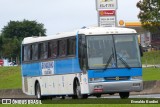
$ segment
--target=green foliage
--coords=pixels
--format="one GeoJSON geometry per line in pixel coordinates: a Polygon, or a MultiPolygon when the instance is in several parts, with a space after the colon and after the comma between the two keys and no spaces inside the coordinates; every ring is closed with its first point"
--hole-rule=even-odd
{"type": "Polygon", "coordinates": [[[17,39],[19,38],[15,37],[13,39],[9,38],[4,38],[3,42],[4,40],[4,45],[2,47],[3,51],[4,49],[3,53],[3,57],[8,58],[12,58],[10,57],[17,58],[15,57],[20,56],[20,47],[21,41],[17,39]]]}
{"type": "MultiPolygon", "coordinates": [[[[43,104],[30,104],[26,105],[28,104],[23,104],[23,107],[45,107],[43,106],[48,107],[160,107],[160,104],[119,104],[121,103],[115,104],[102,104],[104,103],[100,104],[92,104],[92,102],[89,104],[47,104],[47,103],[52,101],[47,101],[45,102],[46,104],[41,103],[43,104]]],[[[3,107],[22,107],[22,105],[20,104],[13,104],[7,105],[9,104],[3,104],[3,107]]],[[[69,99],[69,102],[73,102],[74,100],[69,99]]],[[[107,100],[111,101],[109,99],[105,99],[107,102],[107,100]]],[[[122,103],[124,99],[122,99],[121,101],[122,103]]],[[[139,101],[141,100],[143,99],[139,99],[139,101]]],[[[83,102],[83,99],[82,100],[83,102]]],[[[130,101],[131,103],[131,100],[130,101]]]]}
{"type": "Polygon", "coordinates": [[[46,30],[45,28],[44,30],[44,25],[41,23],[37,23],[36,21],[32,21],[24,20],[22,21],[11,21],[6,25],[8,26],[4,26],[3,30],[2,28],[2,33],[0,37],[0,55],[1,55],[0,57],[7,58],[13,58],[11,59],[15,60],[20,57],[20,49],[21,43],[23,39],[24,38],[26,37],[33,36],[41,35],[45,36],[46,30]]]}
{"type": "Polygon", "coordinates": [[[3,44],[2,40],[2,36],[0,34],[0,59],[2,55],[2,44],[3,44]]]}
{"type": "Polygon", "coordinates": [[[156,32],[160,30],[160,0],[140,0],[137,4],[137,6],[140,10],[140,12],[138,16],[138,18],[139,18],[141,22],[143,27],[147,30],[151,32],[156,32]]]}
{"type": "Polygon", "coordinates": [[[20,66],[15,66],[17,67],[13,66],[15,67],[0,67],[0,81],[1,85],[0,83],[0,89],[13,89],[22,88],[22,84],[21,86],[22,82],[20,68],[20,66]]]}
{"type": "Polygon", "coordinates": [[[35,22],[37,21],[32,21],[24,20],[22,21],[10,21],[6,27],[5,25],[3,29],[2,30],[2,35],[3,35],[7,38],[12,38],[16,37],[18,38],[22,38],[30,36],[34,36],[32,35],[36,36],[40,34],[44,36],[45,36],[46,29],[44,29],[44,25],[40,23],[35,22]]]}
{"type": "Polygon", "coordinates": [[[142,58],[142,64],[148,64],[152,65],[156,64],[160,64],[160,51],[153,51],[149,52],[144,52],[144,54],[142,58]]]}
{"type": "Polygon", "coordinates": [[[160,80],[160,68],[143,68],[143,80],[146,81],[156,80],[160,80]]]}

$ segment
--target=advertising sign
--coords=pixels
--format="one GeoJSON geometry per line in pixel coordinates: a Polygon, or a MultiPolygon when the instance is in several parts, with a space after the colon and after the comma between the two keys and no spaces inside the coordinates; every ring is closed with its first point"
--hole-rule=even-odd
{"type": "Polygon", "coordinates": [[[117,9],[117,0],[96,0],[96,6],[97,4],[96,8],[97,10],[106,9],[117,9]]]}
{"type": "Polygon", "coordinates": [[[54,62],[42,62],[41,65],[42,71],[42,75],[49,75],[54,74],[54,62]]]}
{"type": "Polygon", "coordinates": [[[99,12],[99,16],[115,16],[116,12],[115,10],[100,10],[99,12]]]}
{"type": "Polygon", "coordinates": [[[116,20],[115,16],[111,16],[109,17],[99,17],[99,25],[102,27],[115,27],[116,25],[115,24],[116,20]]]}

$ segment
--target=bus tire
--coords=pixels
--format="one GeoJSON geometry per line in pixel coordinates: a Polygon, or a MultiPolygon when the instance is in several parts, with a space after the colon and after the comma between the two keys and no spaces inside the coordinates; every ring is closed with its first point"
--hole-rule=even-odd
{"type": "Polygon", "coordinates": [[[76,82],[76,85],[74,91],[75,95],[72,96],[73,99],[87,99],[88,97],[88,95],[86,94],[81,94],[81,90],[80,83],[79,84],[78,80],[74,81],[76,82]]]}
{"type": "Polygon", "coordinates": [[[121,99],[127,99],[129,97],[130,93],[128,92],[120,92],[119,95],[121,99]]]}
{"type": "Polygon", "coordinates": [[[38,83],[36,83],[36,98],[38,99],[42,99],[41,92],[40,84],[38,83]]]}
{"type": "Polygon", "coordinates": [[[81,89],[80,84],[77,80],[76,83],[76,90],[75,90],[77,98],[80,99],[82,99],[81,89]]]}
{"type": "Polygon", "coordinates": [[[116,93],[109,93],[109,95],[114,95],[116,93]]]}
{"type": "Polygon", "coordinates": [[[65,99],[65,96],[62,96],[61,99],[65,99]]]}
{"type": "Polygon", "coordinates": [[[101,97],[101,94],[97,94],[96,97],[99,98],[101,97]]]}

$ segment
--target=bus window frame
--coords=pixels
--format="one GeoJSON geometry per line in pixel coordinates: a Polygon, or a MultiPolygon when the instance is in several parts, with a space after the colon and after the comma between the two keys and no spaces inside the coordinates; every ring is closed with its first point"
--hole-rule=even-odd
{"type": "MultiPolygon", "coordinates": [[[[24,60],[24,53],[23,55],[24,49],[23,47],[28,46],[30,47],[30,58],[26,61],[22,60],[22,63],[28,63],[37,62],[44,61],[48,60],[46,61],[51,60],[58,60],[71,58],[75,58],[76,56],[76,46],[78,48],[76,45],[76,36],[72,36],[68,37],[56,39],[53,39],[44,41],[31,43],[27,44],[22,44],[22,57],[24,60]],[[31,57],[32,52],[32,48],[31,50],[33,44],[37,44],[38,46],[38,52],[39,50],[39,44],[41,43],[45,43],[43,42],[47,43],[48,46],[50,41],[51,43],[52,41],[56,41],[57,43],[57,48],[58,46],[57,51],[57,57],[52,58],[54,57],[49,57],[49,56],[45,59],[40,59],[39,56],[39,51],[38,54],[38,59],[36,60],[32,60],[32,55],[31,57]],[[65,56],[61,57],[63,56],[59,56],[59,40],[66,40],[66,47],[65,45],[66,49],[66,53],[65,56]],[[75,51],[74,55],[68,55],[68,48],[67,47],[68,43],[68,39],[74,39],[75,41],[75,45],[74,50],[75,48],[74,52],[75,51]]],[[[48,55],[49,53],[49,49],[46,50],[48,50],[48,55]]],[[[47,47],[49,48],[49,46],[47,47]]]]}
{"type": "Polygon", "coordinates": [[[87,47],[86,42],[86,35],[82,34],[79,34],[78,37],[78,54],[79,60],[80,68],[82,71],[82,72],[86,73],[86,71],[87,71],[89,67],[88,66],[88,62],[87,58],[88,60],[87,51],[86,45],[87,47]]]}

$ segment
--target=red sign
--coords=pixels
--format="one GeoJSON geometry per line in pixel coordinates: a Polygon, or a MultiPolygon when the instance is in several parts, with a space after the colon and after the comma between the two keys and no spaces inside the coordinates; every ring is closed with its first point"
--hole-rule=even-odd
{"type": "Polygon", "coordinates": [[[117,11],[113,10],[101,10],[100,12],[99,10],[99,15],[102,16],[115,16],[116,13],[115,12],[117,11]]]}
{"type": "Polygon", "coordinates": [[[0,60],[0,65],[3,65],[4,63],[4,61],[2,60],[0,60]]]}

